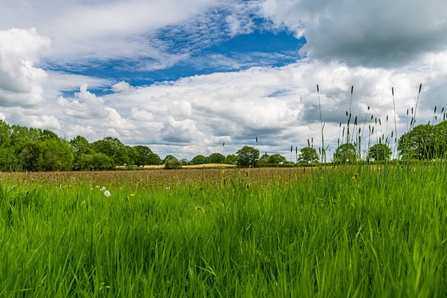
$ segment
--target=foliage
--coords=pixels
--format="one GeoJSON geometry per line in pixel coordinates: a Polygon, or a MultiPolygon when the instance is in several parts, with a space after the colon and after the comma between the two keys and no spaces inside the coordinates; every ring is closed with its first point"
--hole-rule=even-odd
{"type": "Polygon", "coordinates": [[[236,154],[238,158],[238,164],[243,167],[247,167],[252,166],[253,168],[256,164],[256,162],[259,158],[260,154],[259,150],[250,146],[244,146],[244,147],[237,151],[236,154]]]}
{"type": "Polygon", "coordinates": [[[316,150],[316,149],[309,147],[305,147],[301,149],[299,153],[297,162],[300,164],[311,164],[317,162],[319,158],[318,154],[316,150]]]}
{"type": "Polygon", "coordinates": [[[446,155],[447,145],[447,121],[444,121],[434,126],[428,124],[422,125],[418,125],[411,130],[400,137],[398,143],[398,150],[399,154],[402,159],[410,159],[427,160],[443,157],[446,155]]]}
{"type": "Polygon", "coordinates": [[[203,155],[196,155],[192,160],[191,158],[190,164],[193,165],[197,165],[204,164],[208,163],[208,158],[203,155]]]}
{"type": "Polygon", "coordinates": [[[103,153],[95,153],[92,157],[92,163],[91,165],[92,169],[97,170],[110,170],[115,168],[115,164],[114,160],[110,157],[103,153]]]}
{"type": "Polygon", "coordinates": [[[183,163],[177,159],[175,158],[170,158],[166,160],[165,159],[164,168],[167,169],[178,169],[182,168],[183,163]]]}
{"type": "Polygon", "coordinates": [[[126,147],[119,139],[111,137],[106,137],[102,140],[95,141],[91,144],[93,149],[98,153],[102,153],[106,155],[112,159],[115,165],[121,165],[128,164],[132,162],[129,157],[127,145],[126,147]]]}
{"type": "Polygon", "coordinates": [[[133,147],[137,154],[136,158],[135,159],[135,163],[137,166],[152,165],[157,165],[161,164],[161,160],[159,156],[157,154],[153,153],[151,149],[150,148],[146,146],[139,145],[133,147]]]}
{"type": "Polygon", "coordinates": [[[340,145],[336,150],[334,154],[334,162],[339,163],[355,162],[357,160],[356,149],[353,144],[349,143],[345,143],[345,144],[340,145]]]}
{"type": "Polygon", "coordinates": [[[238,159],[237,155],[233,154],[229,154],[229,156],[228,154],[225,160],[225,163],[229,164],[233,164],[233,165],[237,163],[238,161],[238,159]]]}
{"type": "Polygon", "coordinates": [[[208,162],[211,163],[223,163],[225,160],[225,156],[220,153],[212,153],[212,154],[208,156],[208,162]]]}
{"type": "Polygon", "coordinates": [[[268,159],[268,162],[274,164],[279,164],[287,162],[287,160],[283,155],[279,154],[275,153],[277,154],[270,155],[268,159]]]}
{"type": "Polygon", "coordinates": [[[373,159],[376,161],[380,161],[389,160],[391,156],[392,152],[388,145],[384,144],[376,144],[369,148],[368,157],[373,159]]]}

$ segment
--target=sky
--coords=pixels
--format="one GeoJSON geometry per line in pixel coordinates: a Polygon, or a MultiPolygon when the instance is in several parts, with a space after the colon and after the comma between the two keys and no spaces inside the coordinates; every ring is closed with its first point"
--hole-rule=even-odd
{"type": "Polygon", "coordinates": [[[362,136],[362,151],[376,143],[380,135],[389,136],[393,130],[399,136],[408,131],[412,108],[416,113],[416,124],[439,123],[443,118],[442,108],[447,105],[447,2],[443,0],[388,0],[364,1],[342,0],[125,0],[18,0],[12,1],[0,0],[0,118],[8,123],[51,130],[68,140],[80,135],[92,142],[108,136],[119,138],[126,145],[146,145],[162,158],[171,154],[180,159],[214,153],[233,154],[246,145],[255,147],[263,154],[281,154],[291,160],[295,160],[295,148],[301,149],[310,143],[317,149],[322,147],[322,128],[329,162],[340,141],[346,140],[347,112],[351,112],[350,132],[362,136]],[[368,128],[376,128],[373,135],[368,128]],[[352,125],[356,116],[358,125],[352,125]]]}

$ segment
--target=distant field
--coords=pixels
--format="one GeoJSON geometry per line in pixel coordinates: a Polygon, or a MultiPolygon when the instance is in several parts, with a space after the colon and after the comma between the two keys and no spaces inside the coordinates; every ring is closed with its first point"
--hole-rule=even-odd
{"type": "MultiPolygon", "coordinates": [[[[186,169],[191,168],[233,168],[236,166],[229,164],[202,164],[198,165],[185,165],[181,167],[186,169]]],[[[142,168],[155,169],[161,169],[165,166],[163,165],[147,165],[142,168]]]]}
{"type": "Polygon", "coordinates": [[[355,167],[242,169],[234,168],[133,171],[32,173],[0,173],[0,297],[286,297],[443,297],[447,295],[447,181],[445,163],[433,163],[422,165],[355,167]]]}

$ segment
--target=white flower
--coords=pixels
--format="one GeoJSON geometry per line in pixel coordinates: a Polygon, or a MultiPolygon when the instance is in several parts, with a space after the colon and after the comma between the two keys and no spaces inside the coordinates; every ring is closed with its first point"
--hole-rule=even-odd
{"type": "Polygon", "coordinates": [[[106,189],[107,188],[103,187],[99,190],[104,191],[106,191],[106,189]]]}
{"type": "Polygon", "coordinates": [[[110,197],[111,195],[111,193],[107,190],[103,192],[105,193],[104,194],[106,197],[110,197]]]}

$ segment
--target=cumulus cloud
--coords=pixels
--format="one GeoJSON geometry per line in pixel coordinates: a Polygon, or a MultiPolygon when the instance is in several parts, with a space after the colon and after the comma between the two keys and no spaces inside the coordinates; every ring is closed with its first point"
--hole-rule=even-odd
{"type": "Polygon", "coordinates": [[[169,142],[184,143],[188,143],[194,140],[200,139],[203,135],[196,127],[195,122],[189,119],[180,121],[176,121],[172,116],[168,116],[163,122],[160,132],[162,140],[169,142]]]}
{"type": "Polygon", "coordinates": [[[139,121],[153,121],[154,119],[154,117],[152,113],[144,109],[139,109],[136,107],[132,107],[131,110],[131,114],[130,119],[136,120],[139,121]]]}
{"type": "Polygon", "coordinates": [[[119,93],[120,92],[124,92],[130,89],[130,84],[124,81],[120,81],[122,82],[117,83],[114,85],[112,87],[113,92],[119,93]]]}
{"type": "Polygon", "coordinates": [[[88,119],[95,118],[104,118],[109,116],[109,112],[104,105],[104,101],[102,97],[97,97],[95,94],[91,93],[87,90],[88,84],[83,84],[80,88],[80,92],[75,93],[75,98],[71,102],[66,99],[62,96],[59,97],[58,103],[64,112],[66,114],[73,117],[88,119]]]}
{"type": "Polygon", "coordinates": [[[40,85],[47,79],[47,74],[43,69],[35,67],[35,64],[39,62],[40,58],[49,52],[51,45],[51,40],[47,37],[42,36],[38,34],[35,28],[27,29],[18,29],[14,28],[5,31],[0,30],[0,106],[34,106],[43,102],[43,89],[40,85]]]}
{"type": "Polygon", "coordinates": [[[422,2],[415,0],[400,0],[388,1],[382,0],[366,2],[345,0],[336,2],[328,0],[322,1],[303,0],[299,1],[283,0],[264,0],[261,7],[261,14],[272,21],[279,27],[285,27],[295,32],[296,36],[304,36],[308,42],[301,51],[306,52],[309,57],[326,61],[338,60],[349,65],[390,68],[407,64],[415,61],[428,52],[441,52],[447,48],[447,37],[445,33],[447,29],[447,10],[444,0],[430,0],[422,2]]]}

